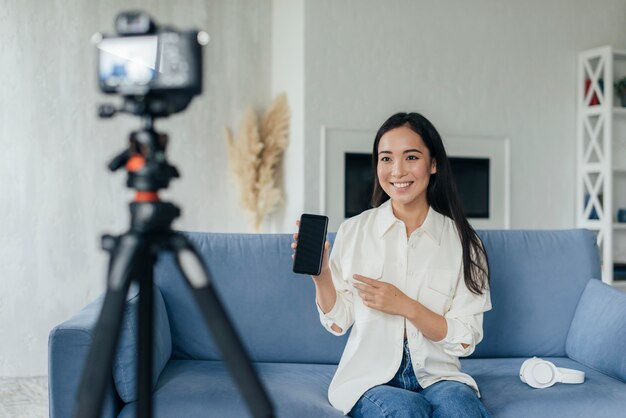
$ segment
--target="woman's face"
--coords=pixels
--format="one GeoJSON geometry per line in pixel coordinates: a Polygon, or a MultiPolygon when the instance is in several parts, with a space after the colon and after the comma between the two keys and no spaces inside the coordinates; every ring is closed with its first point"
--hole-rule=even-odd
{"type": "Polygon", "coordinates": [[[412,205],[426,200],[426,190],[429,183],[430,175],[436,172],[436,166],[435,161],[431,159],[429,151],[420,136],[408,127],[403,126],[390,130],[381,137],[378,147],[378,155],[377,174],[380,185],[395,204],[412,205]]]}

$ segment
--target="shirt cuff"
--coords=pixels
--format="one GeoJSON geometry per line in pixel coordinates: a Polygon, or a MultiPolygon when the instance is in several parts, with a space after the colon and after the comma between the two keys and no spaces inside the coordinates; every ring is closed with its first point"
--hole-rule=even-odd
{"type": "Polygon", "coordinates": [[[472,334],[468,327],[456,320],[445,318],[447,325],[447,334],[442,340],[434,342],[434,344],[439,346],[445,350],[448,354],[454,355],[459,357],[466,356],[472,353],[474,349],[473,338],[472,334]],[[465,348],[460,343],[468,344],[469,346],[465,348]]]}
{"type": "Polygon", "coordinates": [[[338,296],[333,307],[328,313],[324,313],[316,301],[316,305],[319,315],[321,323],[329,330],[334,333],[336,332],[330,328],[336,321],[337,314],[339,310],[339,300],[338,296]]]}

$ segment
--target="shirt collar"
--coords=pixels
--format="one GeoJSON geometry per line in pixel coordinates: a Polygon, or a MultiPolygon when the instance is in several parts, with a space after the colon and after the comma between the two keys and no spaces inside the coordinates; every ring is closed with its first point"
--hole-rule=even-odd
{"type": "MultiPolygon", "coordinates": [[[[416,230],[422,230],[438,245],[440,246],[445,216],[436,211],[430,206],[429,207],[427,215],[422,225],[416,230]]],[[[376,221],[379,235],[381,237],[397,222],[401,222],[394,216],[391,204],[391,200],[388,200],[378,207],[378,213],[376,221]]]]}

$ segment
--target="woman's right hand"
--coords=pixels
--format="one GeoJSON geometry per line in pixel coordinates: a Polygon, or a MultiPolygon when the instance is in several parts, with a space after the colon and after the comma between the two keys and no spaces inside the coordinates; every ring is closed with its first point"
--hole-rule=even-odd
{"type": "MultiPolygon", "coordinates": [[[[316,290],[316,303],[321,311],[324,313],[330,312],[336,303],[337,297],[336,291],[332,279],[329,262],[329,255],[330,245],[329,241],[325,241],[321,273],[317,276],[313,275],[311,276],[314,282],[316,290]]],[[[293,234],[293,240],[291,247],[294,251],[291,258],[295,257],[295,250],[297,249],[298,237],[298,233],[297,232],[293,234]]],[[[335,332],[340,333],[342,332],[342,328],[333,323],[331,327],[335,332]]],[[[296,224],[299,229],[300,223],[297,219],[296,224]]]]}
{"type": "MultiPolygon", "coordinates": [[[[330,243],[327,239],[324,246],[324,251],[321,272],[319,276],[312,275],[311,277],[315,280],[320,278],[324,276],[328,273],[330,273],[329,258],[330,243]]],[[[293,241],[290,247],[295,251],[292,255],[292,259],[295,258],[295,252],[297,248],[298,234],[297,232],[293,234],[293,241]]],[[[300,224],[299,220],[296,220],[296,225],[299,229],[300,224]]]]}

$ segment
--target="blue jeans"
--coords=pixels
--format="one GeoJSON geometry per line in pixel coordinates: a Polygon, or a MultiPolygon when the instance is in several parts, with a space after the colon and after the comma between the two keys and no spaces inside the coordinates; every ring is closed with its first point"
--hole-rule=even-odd
{"type": "Polygon", "coordinates": [[[403,360],[397,373],[387,384],[374,387],[368,390],[355,405],[348,415],[354,418],[404,418],[415,417],[452,418],[456,417],[471,418],[490,418],[490,415],[472,388],[464,383],[448,380],[438,382],[424,389],[419,384],[412,368],[407,340],[405,340],[403,360]]]}

